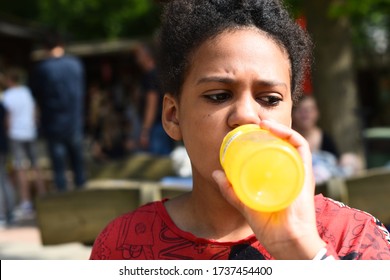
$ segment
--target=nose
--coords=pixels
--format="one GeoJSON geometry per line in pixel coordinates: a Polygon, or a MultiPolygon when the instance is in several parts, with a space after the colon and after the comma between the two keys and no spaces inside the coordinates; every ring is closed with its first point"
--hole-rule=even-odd
{"type": "Polygon", "coordinates": [[[259,124],[261,119],[260,116],[260,104],[250,95],[242,96],[235,101],[232,105],[228,118],[228,125],[233,128],[246,124],[259,124]]]}

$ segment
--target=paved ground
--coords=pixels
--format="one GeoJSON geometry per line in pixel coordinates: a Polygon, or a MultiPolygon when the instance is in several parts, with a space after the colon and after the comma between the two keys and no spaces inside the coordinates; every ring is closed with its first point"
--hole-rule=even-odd
{"type": "Polygon", "coordinates": [[[41,243],[39,228],[36,225],[34,220],[33,220],[20,223],[5,229],[0,227],[0,259],[3,260],[84,260],[89,258],[91,247],[78,243],[70,243],[58,245],[44,246],[41,243]]]}

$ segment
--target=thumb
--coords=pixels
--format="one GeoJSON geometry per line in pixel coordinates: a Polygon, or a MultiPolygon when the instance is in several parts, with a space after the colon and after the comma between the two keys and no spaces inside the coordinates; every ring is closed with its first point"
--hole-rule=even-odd
{"type": "Polygon", "coordinates": [[[242,210],[244,206],[240,200],[238,198],[233,188],[227,178],[225,174],[222,170],[215,170],[212,174],[212,176],[216,182],[222,195],[229,203],[240,211],[242,210]]]}

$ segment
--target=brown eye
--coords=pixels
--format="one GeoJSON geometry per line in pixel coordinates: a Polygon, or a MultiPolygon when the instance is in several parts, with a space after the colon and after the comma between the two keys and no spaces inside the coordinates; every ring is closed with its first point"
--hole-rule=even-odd
{"type": "Polygon", "coordinates": [[[217,93],[215,94],[211,94],[205,95],[205,98],[213,102],[220,103],[225,101],[229,99],[230,98],[230,94],[226,93],[217,93]]]}
{"type": "Polygon", "coordinates": [[[265,96],[258,98],[259,102],[260,102],[266,106],[273,107],[279,105],[279,104],[282,100],[283,99],[278,96],[272,95],[268,96],[265,96]]]}

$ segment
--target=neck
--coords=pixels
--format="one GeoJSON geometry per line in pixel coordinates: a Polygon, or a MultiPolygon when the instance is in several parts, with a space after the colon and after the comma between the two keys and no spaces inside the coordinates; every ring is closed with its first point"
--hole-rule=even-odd
{"type": "Polygon", "coordinates": [[[304,127],[296,128],[296,131],[300,133],[302,136],[306,137],[317,131],[318,129],[315,125],[314,127],[310,127],[308,128],[304,127]]]}
{"type": "Polygon", "coordinates": [[[314,152],[319,150],[321,145],[321,139],[322,133],[320,129],[320,128],[315,126],[309,129],[298,131],[307,141],[309,145],[311,152],[314,152]]]}
{"type": "Polygon", "coordinates": [[[177,200],[173,200],[166,205],[168,212],[175,223],[180,229],[190,232],[198,237],[224,242],[241,240],[254,233],[240,213],[223,198],[218,190],[218,186],[205,183],[201,185],[194,181],[194,187],[192,193],[177,200]]]}

